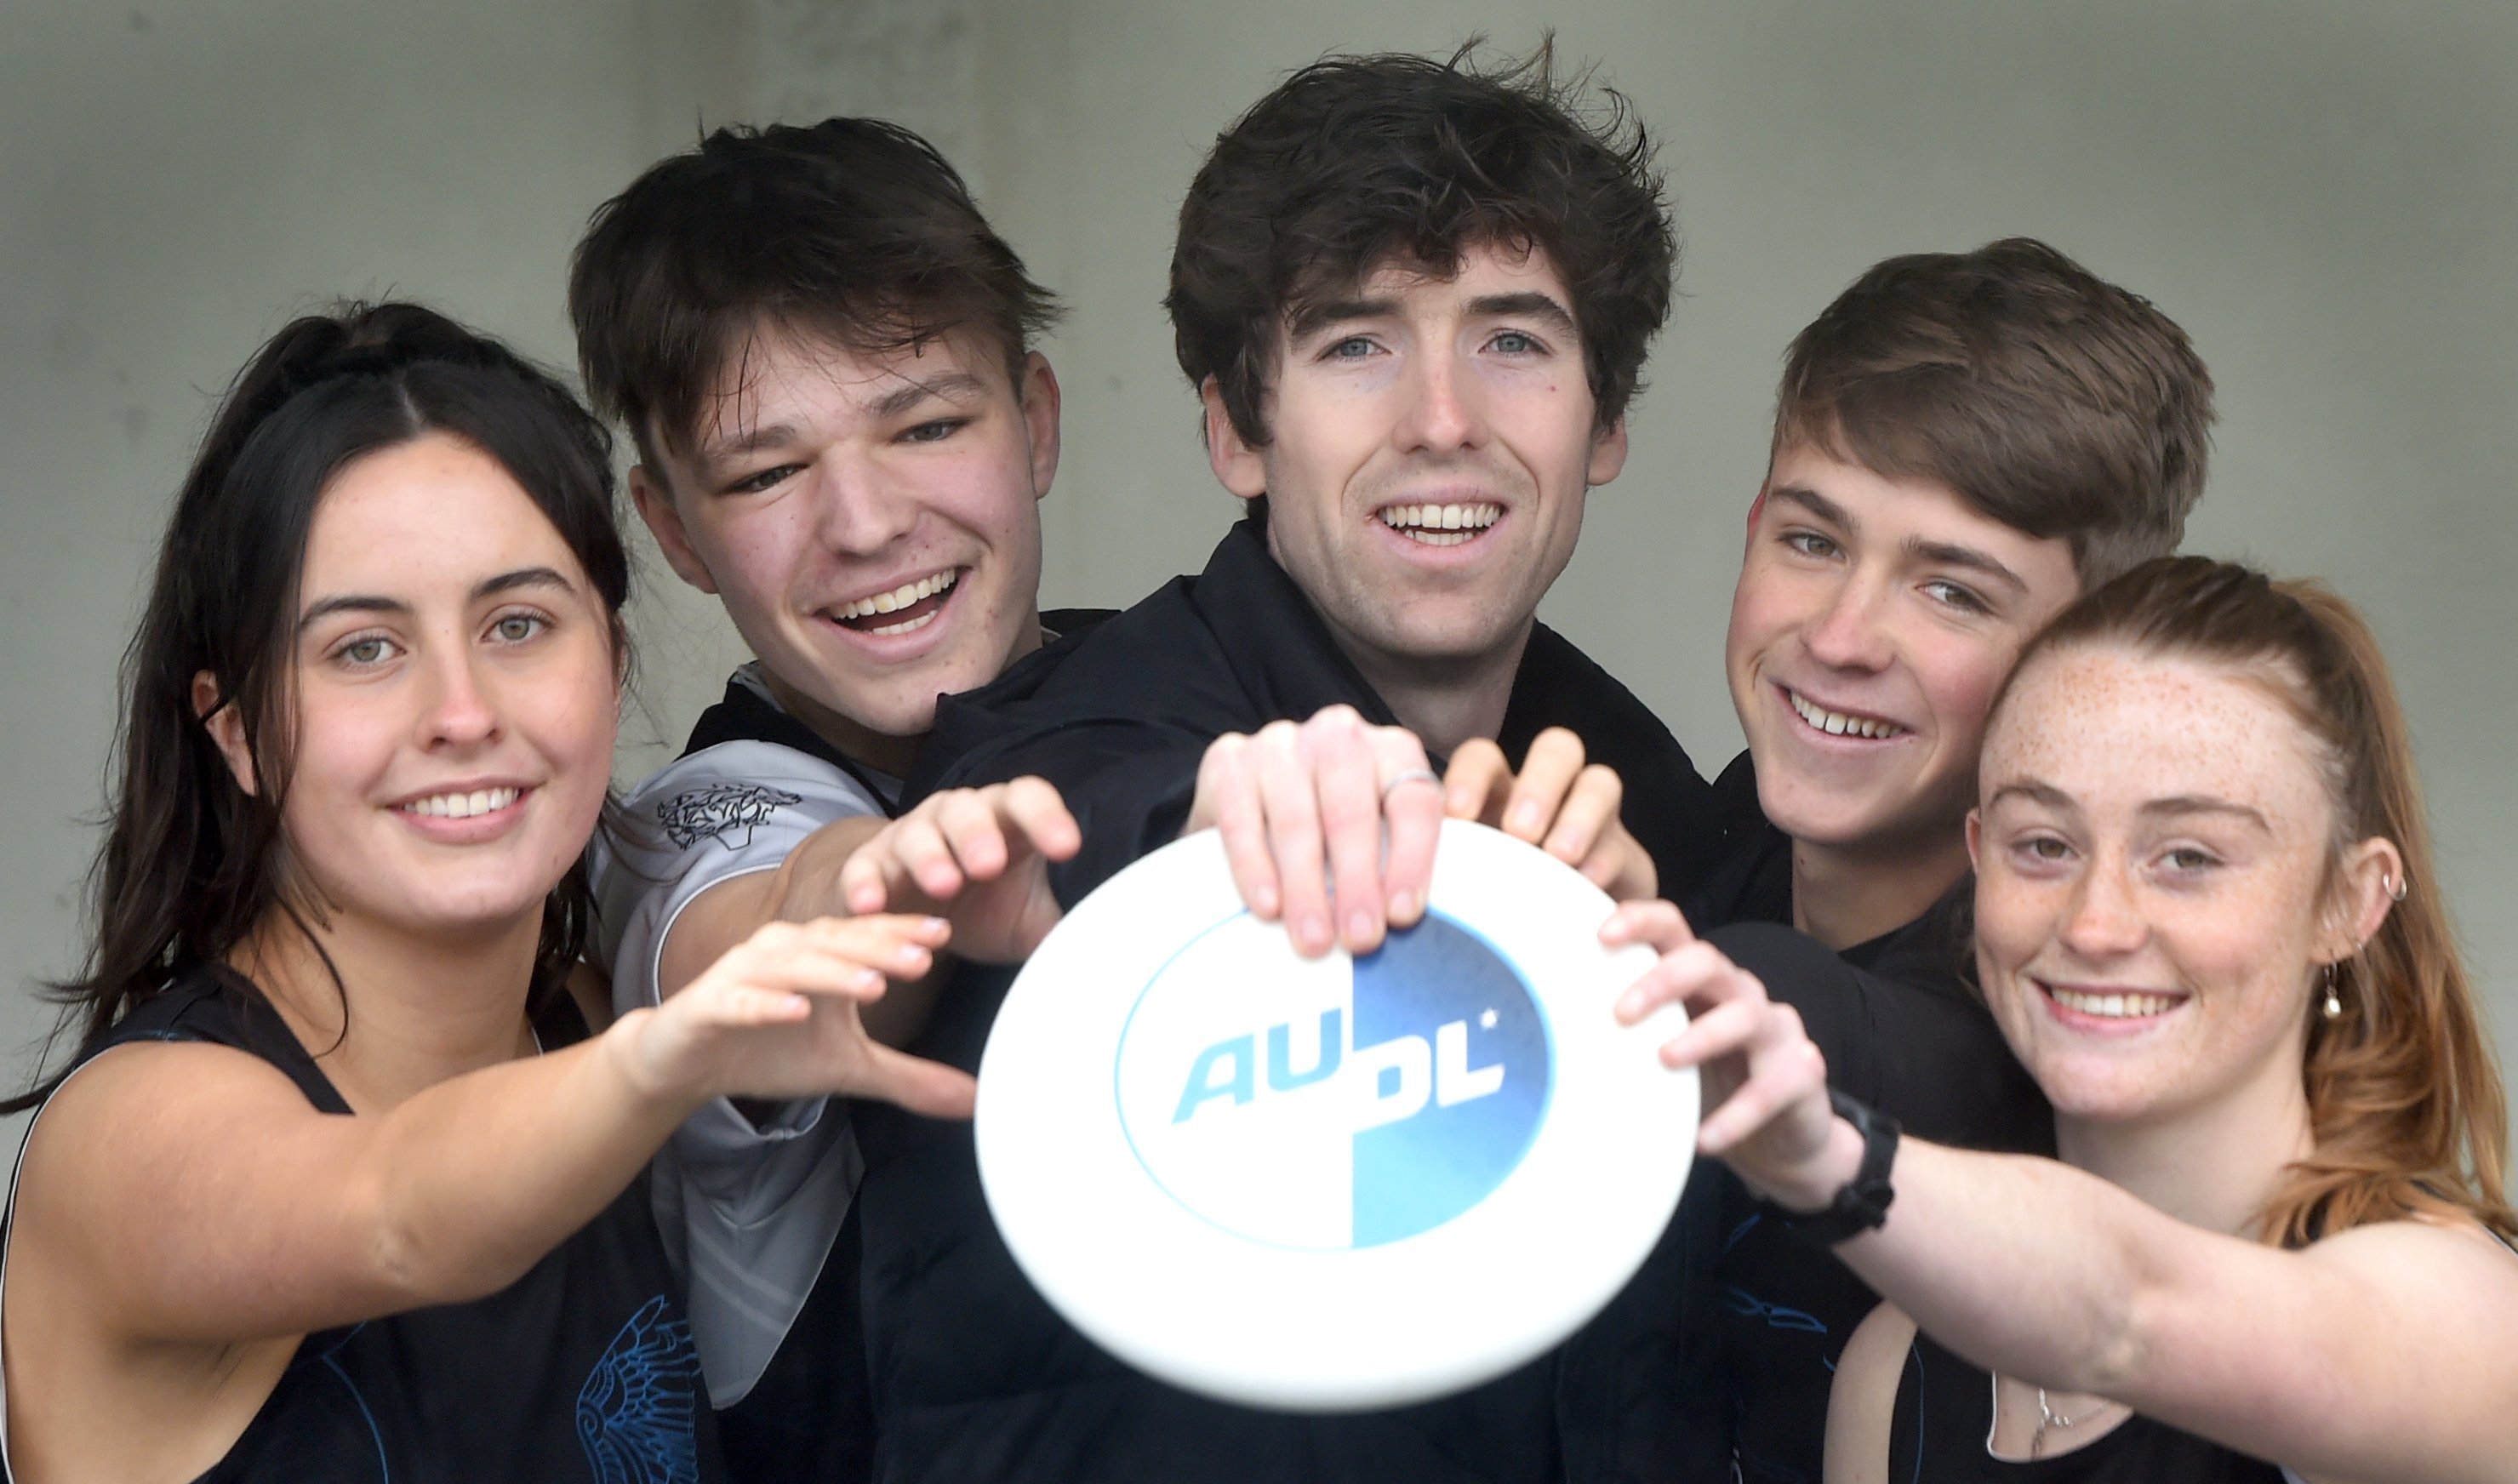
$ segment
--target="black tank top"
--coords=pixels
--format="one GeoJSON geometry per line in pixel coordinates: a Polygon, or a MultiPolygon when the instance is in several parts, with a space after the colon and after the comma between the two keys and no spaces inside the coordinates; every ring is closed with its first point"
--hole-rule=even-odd
{"type": "MultiPolygon", "coordinates": [[[[196,1484],[287,1480],[292,1484],[429,1484],[497,1479],[624,1484],[720,1484],[725,1474],[692,1339],[653,1224],[644,1174],[592,1221],[544,1257],[519,1283],[480,1300],[422,1309],[306,1335],[270,1396],[229,1452],[196,1484]]],[[[246,981],[224,970],[195,971],[139,1007],[80,1056],[82,1063],[114,1046],[145,1040],[210,1042],[256,1055],[288,1075],[322,1113],[348,1115],[351,1111],[282,1022],[246,981]]],[[[587,1029],[567,995],[556,995],[534,1026],[545,1049],[583,1038],[587,1029]]]]}
{"type": "Polygon", "coordinates": [[[2137,1414],[2084,1448],[2035,1461],[2008,1461],[1995,1458],[1987,1447],[1993,1419],[1992,1382],[1988,1373],[1966,1362],[1918,1331],[1900,1378],[1891,1422],[1888,1479],[1894,1484],[2285,1484],[2284,1470],[2137,1414]]]}

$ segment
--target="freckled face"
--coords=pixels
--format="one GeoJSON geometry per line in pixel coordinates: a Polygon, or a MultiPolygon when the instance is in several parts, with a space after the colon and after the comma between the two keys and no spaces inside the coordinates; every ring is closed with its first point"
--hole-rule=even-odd
{"type": "Polygon", "coordinates": [[[1920,479],[1890,479],[1807,446],[1780,453],[1753,518],[1726,639],[1726,671],[1767,817],[1795,839],[1837,848],[1897,850],[1922,841],[1946,851],[1975,796],[1975,770],[1987,710],[2026,640],[2080,590],[2067,543],[2033,537],[1980,513],[1945,486],[1920,479]]]}
{"type": "Polygon", "coordinates": [[[1990,1005],[2009,1041],[2062,1115],[2126,1121],[2160,1116],[2254,1092],[2296,1097],[2312,991],[2322,961],[2337,951],[2323,901],[2337,817],[2312,739],[2264,684],[2227,666],[2096,647],[2069,647],[2034,660],[1990,728],[1982,764],[1983,807],[1969,820],[1975,864],[1978,966],[1990,1005]]]}
{"type": "Polygon", "coordinates": [[[1393,668],[1440,667],[1487,658],[1522,641],[1541,597],[1573,554],[1587,487],[1614,479],[1627,452],[1623,425],[1598,433],[1571,295],[1544,254],[1466,250],[1454,277],[1435,278],[1387,264],[1318,321],[1281,330],[1266,410],[1272,443],[1256,451],[1242,443],[1209,391],[1208,442],[1217,475],[1236,495],[1268,497],[1270,548],[1344,642],[1393,668]]]}
{"type": "Polygon", "coordinates": [[[282,823],[292,860],[333,908],[420,933],[495,928],[536,912],[589,839],[609,785],[618,698],[608,614],[566,542],[503,466],[470,442],[434,433],[360,458],[342,469],[321,499],[308,537],[289,693],[295,748],[282,823]]]}

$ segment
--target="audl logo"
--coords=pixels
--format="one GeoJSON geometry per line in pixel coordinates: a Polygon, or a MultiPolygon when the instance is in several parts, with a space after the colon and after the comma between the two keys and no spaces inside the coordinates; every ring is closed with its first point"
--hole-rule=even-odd
{"type": "Polygon", "coordinates": [[[1294,962],[1280,929],[1241,914],[1207,931],[1165,964],[1146,986],[1121,1034],[1114,1077],[1121,1120],[1136,1157],[1166,1193],[1205,1220],[1252,1241],[1298,1248],[1342,1249],[1395,1242],[1435,1228],[1470,1209],[1498,1187],[1529,1150],[1545,1111],[1553,1068],[1543,1017],[1520,974],[1483,938],[1436,913],[1367,957],[1294,962]]]}

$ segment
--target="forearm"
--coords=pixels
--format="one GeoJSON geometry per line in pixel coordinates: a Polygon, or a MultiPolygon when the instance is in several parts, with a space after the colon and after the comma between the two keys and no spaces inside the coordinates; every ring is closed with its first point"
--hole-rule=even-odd
{"type": "Polygon", "coordinates": [[[624,1036],[635,1024],[627,1022],[609,1033],[560,1052],[490,1068],[432,1086],[383,1115],[365,1155],[361,1183],[371,1189],[377,1270],[398,1308],[459,1301],[491,1293],[518,1280],[536,1261],[593,1218],[621,1193],[702,1098],[666,1096],[638,1088],[626,1067],[624,1036]]]}

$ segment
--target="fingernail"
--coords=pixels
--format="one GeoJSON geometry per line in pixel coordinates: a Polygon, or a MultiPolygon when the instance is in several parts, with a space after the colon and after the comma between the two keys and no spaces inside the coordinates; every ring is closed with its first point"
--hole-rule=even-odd
{"type": "Polygon", "coordinates": [[[1403,891],[1392,895],[1388,906],[1389,917],[1396,923],[1407,923],[1414,921],[1420,910],[1416,895],[1412,892],[1403,891]]]}
{"type": "Polygon", "coordinates": [[[1369,912],[1359,910],[1351,914],[1349,921],[1349,939],[1358,943],[1369,942],[1376,937],[1381,926],[1369,912]]]}
{"type": "Polygon", "coordinates": [[[925,931],[933,932],[946,930],[949,926],[946,920],[936,916],[927,916],[922,919],[922,926],[925,931]]]}
{"type": "Polygon", "coordinates": [[[1524,802],[1514,807],[1511,813],[1511,822],[1515,829],[1525,834],[1535,833],[1541,822],[1539,806],[1531,802],[1524,802]]]}
{"type": "Polygon", "coordinates": [[[1297,926],[1296,933],[1298,943],[1310,952],[1319,952],[1333,935],[1325,918],[1314,915],[1306,915],[1297,926]]]}

